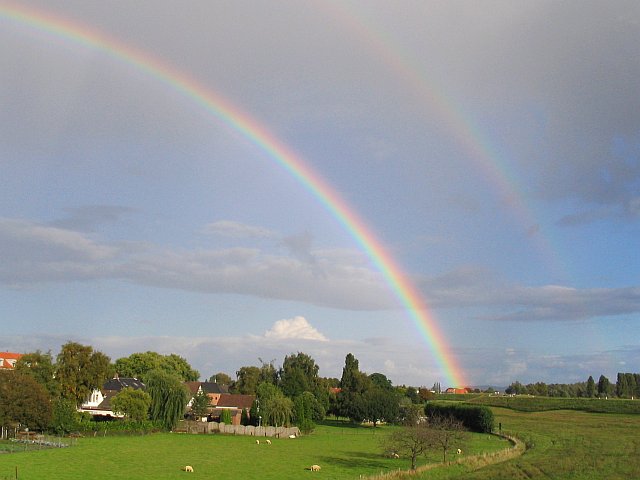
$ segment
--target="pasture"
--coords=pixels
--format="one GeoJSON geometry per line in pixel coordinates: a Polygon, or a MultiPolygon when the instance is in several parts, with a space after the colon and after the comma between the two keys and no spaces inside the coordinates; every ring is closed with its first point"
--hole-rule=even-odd
{"type": "MultiPolygon", "coordinates": [[[[272,445],[256,445],[254,437],[218,435],[161,434],[81,438],[75,447],[8,454],[0,454],[0,480],[12,479],[17,465],[20,480],[39,479],[85,479],[100,474],[110,479],[183,478],[187,474],[179,469],[191,464],[194,468],[193,478],[222,478],[296,479],[306,475],[336,479],[357,479],[361,476],[375,477],[409,468],[408,460],[387,458],[382,455],[381,440],[396,427],[385,426],[377,428],[357,427],[341,422],[327,422],[310,435],[295,439],[272,439],[272,445]],[[323,467],[318,474],[308,469],[313,463],[323,467]]],[[[593,413],[568,410],[525,412],[492,406],[496,419],[496,427],[500,423],[504,432],[517,436],[528,445],[527,451],[517,458],[478,469],[480,463],[472,462],[435,468],[411,477],[415,479],[453,479],[460,478],[480,480],[507,479],[619,479],[640,478],[640,415],[593,413]]],[[[473,434],[464,443],[463,449],[467,457],[484,452],[496,452],[508,447],[507,442],[494,436],[473,434]]],[[[420,465],[439,463],[440,452],[434,452],[430,457],[420,459],[420,465]]]]}
{"type": "Polygon", "coordinates": [[[500,408],[493,408],[497,423],[502,423],[502,430],[515,435],[527,443],[528,449],[523,455],[503,463],[488,466],[476,471],[453,467],[427,472],[415,478],[424,479],[448,479],[461,478],[477,480],[562,479],[574,480],[625,479],[640,478],[640,415],[607,414],[562,410],[556,411],[522,412],[500,408]]]}
{"type": "MultiPolygon", "coordinates": [[[[87,479],[97,475],[111,479],[161,479],[183,478],[186,473],[180,470],[186,465],[192,465],[194,469],[193,478],[214,479],[224,478],[297,479],[305,475],[315,475],[335,479],[358,479],[360,475],[371,476],[409,467],[409,460],[388,458],[382,455],[381,440],[396,427],[387,426],[375,428],[355,427],[339,422],[327,422],[310,435],[294,439],[271,439],[272,445],[256,445],[254,437],[226,435],[156,434],[136,436],[113,436],[79,439],[75,447],[0,455],[0,480],[14,479],[16,465],[21,480],[40,479],[87,479]],[[321,471],[317,473],[308,470],[312,464],[321,465],[321,471]]],[[[500,450],[509,446],[507,442],[490,435],[472,434],[460,446],[469,454],[500,450]]],[[[431,458],[421,459],[421,463],[437,462],[441,454],[435,451],[431,458]]]]}

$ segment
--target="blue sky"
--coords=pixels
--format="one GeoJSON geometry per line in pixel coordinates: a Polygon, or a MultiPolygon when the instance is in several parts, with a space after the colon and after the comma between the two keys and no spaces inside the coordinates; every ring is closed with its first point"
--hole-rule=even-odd
{"type": "MultiPolygon", "coordinates": [[[[421,293],[469,384],[507,385],[513,381],[571,382],[638,369],[640,357],[640,99],[639,77],[640,7],[636,2],[355,2],[100,2],[82,1],[11,3],[49,13],[153,55],[235,104],[308,162],[363,219],[421,293]]],[[[114,358],[148,350],[184,355],[205,377],[267,360],[280,364],[286,354],[302,351],[316,358],[322,376],[340,376],[346,353],[354,352],[363,371],[385,373],[395,384],[430,385],[445,378],[432,353],[376,267],[329,211],[299,182],[241,134],[165,83],[107,54],[0,16],[0,256],[0,351],[56,350],[69,339],[90,344],[114,358]]]]}

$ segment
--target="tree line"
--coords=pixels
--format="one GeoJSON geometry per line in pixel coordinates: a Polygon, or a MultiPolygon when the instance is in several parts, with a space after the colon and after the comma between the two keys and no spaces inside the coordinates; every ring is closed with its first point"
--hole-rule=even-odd
{"type": "Polygon", "coordinates": [[[605,376],[601,374],[597,382],[590,375],[586,382],[580,382],[568,384],[547,384],[543,382],[531,383],[524,385],[518,381],[513,382],[510,386],[506,388],[505,393],[510,394],[524,394],[540,396],[557,397],[586,398],[609,398],[613,397],[622,398],[640,398],[640,373],[627,373],[617,372],[616,382],[613,383],[605,376]]]}
{"type": "MultiPolygon", "coordinates": [[[[112,361],[108,356],[88,345],[68,341],[57,356],[39,351],[24,354],[17,362],[14,371],[0,371],[0,425],[66,433],[91,420],[88,416],[78,414],[77,409],[87,400],[94,389],[99,389],[114,376],[138,378],[147,385],[144,391],[126,388],[111,399],[112,408],[130,421],[149,422],[160,428],[172,429],[185,413],[187,402],[192,398],[184,383],[198,380],[201,376],[185,359],[176,354],[162,355],[155,352],[140,352],[112,361]]],[[[275,360],[268,362],[259,359],[260,365],[244,366],[235,372],[236,379],[221,371],[208,379],[228,387],[230,393],[254,395],[256,399],[248,415],[243,415],[242,423],[280,426],[295,424],[303,431],[309,431],[328,414],[347,418],[355,422],[370,420],[375,426],[381,421],[394,422],[406,415],[409,406],[422,403],[434,395],[425,388],[396,386],[383,374],[361,372],[357,360],[350,352],[345,359],[345,365],[340,379],[319,376],[319,368],[312,356],[299,352],[286,356],[279,369],[274,364],[275,360]]],[[[206,395],[196,395],[192,407],[193,414],[204,416],[211,406],[206,395]]]]}

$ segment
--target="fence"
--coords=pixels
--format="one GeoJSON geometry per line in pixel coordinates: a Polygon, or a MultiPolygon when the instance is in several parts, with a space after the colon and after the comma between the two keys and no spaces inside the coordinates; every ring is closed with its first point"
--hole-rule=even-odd
{"type": "Polygon", "coordinates": [[[14,429],[3,428],[0,432],[0,436],[3,441],[0,445],[0,453],[9,453],[52,448],[65,448],[76,444],[76,438],[65,438],[58,436],[46,435],[33,432],[18,431],[14,429]]]}
{"type": "Polygon", "coordinates": [[[220,433],[236,435],[242,435],[262,437],[288,438],[292,436],[297,437],[301,434],[298,427],[282,427],[264,426],[256,427],[257,426],[232,425],[223,423],[213,422],[180,421],[177,426],[173,431],[177,433],[199,433],[203,434],[220,433]]]}

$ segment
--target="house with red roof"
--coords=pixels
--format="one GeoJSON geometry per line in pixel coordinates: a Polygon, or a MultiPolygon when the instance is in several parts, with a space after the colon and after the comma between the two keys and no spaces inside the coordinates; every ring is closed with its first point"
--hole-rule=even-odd
{"type": "Polygon", "coordinates": [[[23,355],[19,353],[7,352],[0,352],[0,369],[10,370],[14,369],[17,362],[23,355]]]}
{"type": "Polygon", "coordinates": [[[445,393],[452,394],[466,394],[471,392],[471,389],[466,387],[451,387],[446,389],[445,393]]]}
{"type": "Polygon", "coordinates": [[[250,395],[230,394],[227,386],[211,382],[196,382],[184,382],[191,393],[192,397],[187,406],[189,408],[192,406],[194,397],[200,392],[206,393],[210,400],[209,417],[211,419],[219,418],[223,410],[230,410],[233,425],[240,425],[243,409],[248,417],[252,405],[255,399],[255,395],[250,395]]]}

